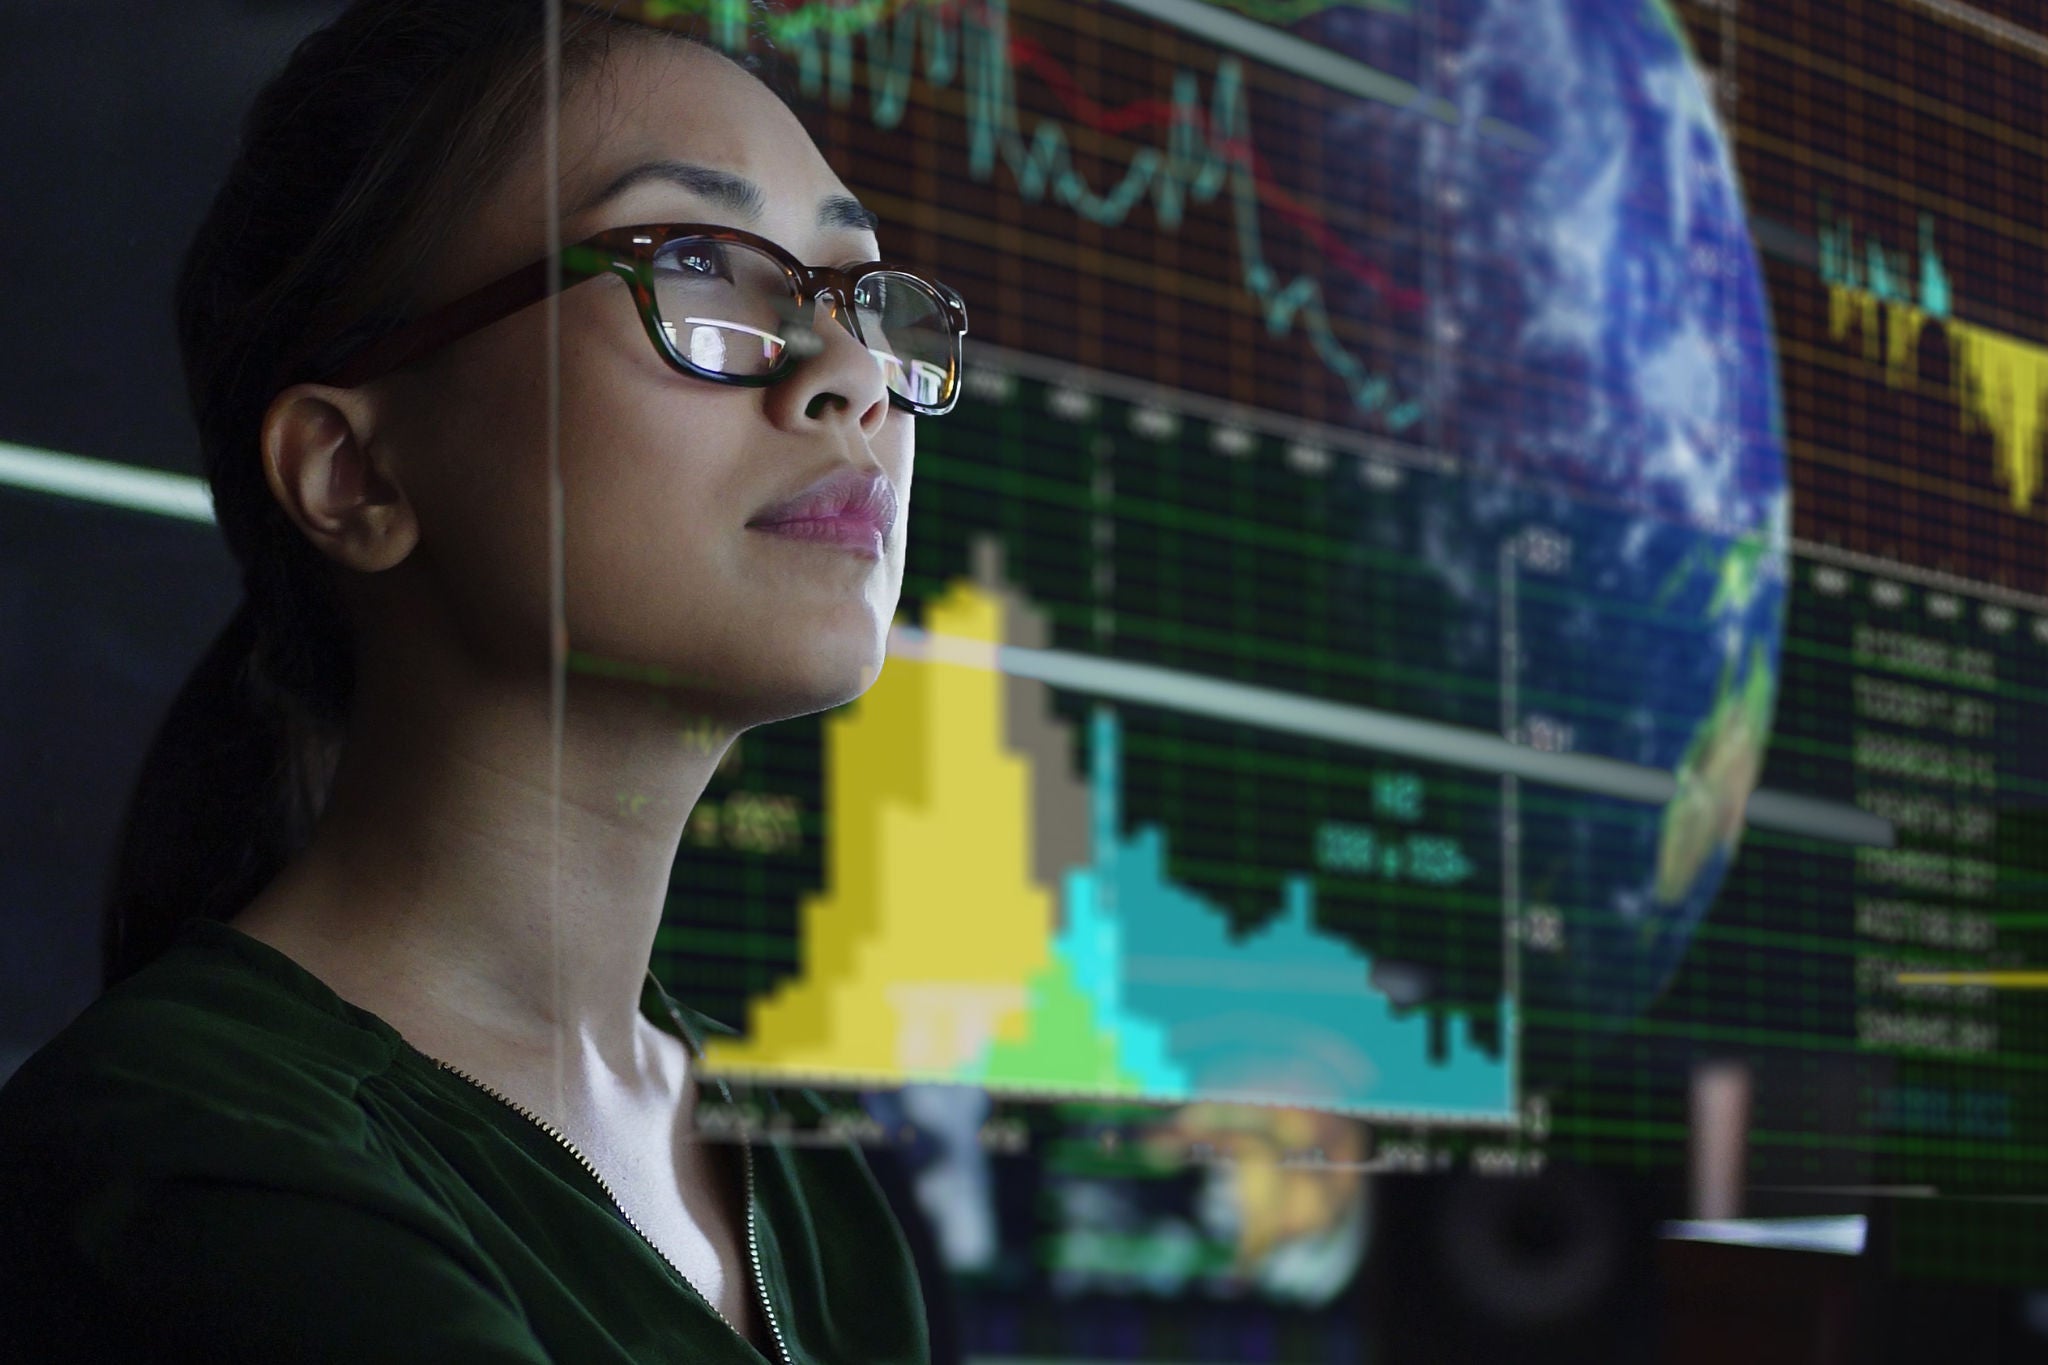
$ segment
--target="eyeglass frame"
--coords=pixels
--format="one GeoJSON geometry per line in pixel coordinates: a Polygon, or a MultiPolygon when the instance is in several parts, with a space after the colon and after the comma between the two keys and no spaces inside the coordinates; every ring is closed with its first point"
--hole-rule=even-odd
{"type": "Polygon", "coordinates": [[[757,375],[737,375],[704,369],[679,350],[664,329],[651,273],[656,256],[669,240],[699,238],[756,248],[780,266],[795,292],[797,308],[809,308],[829,296],[842,323],[864,346],[852,293],[861,278],[883,272],[910,276],[931,287],[952,330],[952,391],[943,405],[919,404],[887,387],[891,404],[923,417],[943,415],[956,405],[962,385],[962,340],[968,329],[965,304],[956,291],[917,272],[878,259],[846,268],[806,265],[774,241],[747,231],[717,224],[667,223],[615,227],[561,248],[558,257],[544,257],[480,287],[362,346],[315,382],[346,388],[369,382],[568,288],[611,273],[626,281],[645,330],[661,357],[679,372],[721,384],[761,388],[783,379],[804,355],[786,340],[774,368],[757,375]],[[550,267],[559,259],[559,274],[550,267]]]}

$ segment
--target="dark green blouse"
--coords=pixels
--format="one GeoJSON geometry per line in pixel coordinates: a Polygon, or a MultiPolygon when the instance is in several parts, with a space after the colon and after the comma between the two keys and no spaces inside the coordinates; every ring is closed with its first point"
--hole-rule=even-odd
{"type": "MultiPolygon", "coordinates": [[[[353,1362],[760,1365],[761,1359],[626,1221],[575,1155],[533,1121],[416,1050],[382,1019],[346,1002],[289,957],[222,922],[190,921],[164,955],[93,1002],[0,1088],[0,1360],[353,1362]]],[[[822,1365],[891,1365],[928,1360],[924,1311],[905,1239],[854,1146],[754,1146],[754,1214],[763,1283],[790,1358],[822,1365]]],[[[702,1029],[724,1027],[672,1000],[649,973],[641,1012],[698,1054],[702,1029]]]]}

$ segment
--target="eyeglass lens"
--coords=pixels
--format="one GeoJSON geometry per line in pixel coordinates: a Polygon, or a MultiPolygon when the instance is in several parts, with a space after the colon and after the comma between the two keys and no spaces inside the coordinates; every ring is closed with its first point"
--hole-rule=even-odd
{"type": "MultiPolygon", "coordinates": [[[[810,341],[808,310],[798,310],[791,281],[774,258],[750,246],[707,238],[682,238],[665,243],[652,264],[655,294],[662,325],[676,351],[700,369],[724,375],[759,376],[774,372],[792,348],[801,354],[810,341]]],[[[903,272],[880,271],[861,277],[854,290],[853,317],[839,316],[883,367],[888,388],[912,403],[927,407],[945,404],[956,381],[955,341],[942,301],[926,282],[903,272]]]]}

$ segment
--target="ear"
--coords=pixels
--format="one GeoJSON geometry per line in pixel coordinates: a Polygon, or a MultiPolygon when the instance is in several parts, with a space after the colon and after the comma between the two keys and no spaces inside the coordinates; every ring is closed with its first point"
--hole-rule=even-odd
{"type": "Polygon", "coordinates": [[[321,553],[336,562],[364,572],[379,572],[402,561],[418,541],[418,519],[396,478],[388,444],[378,441],[378,404],[368,391],[305,383],[286,388],[273,398],[263,417],[260,439],[265,475],[274,497],[321,553]]]}

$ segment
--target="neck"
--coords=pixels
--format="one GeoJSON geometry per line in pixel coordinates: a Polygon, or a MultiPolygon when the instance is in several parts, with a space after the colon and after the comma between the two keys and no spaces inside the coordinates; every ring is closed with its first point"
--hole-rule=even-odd
{"type": "Polygon", "coordinates": [[[388,1019],[418,1045],[400,1018],[504,1057],[553,1060],[573,1085],[635,1085],[657,1064],[639,1005],[684,823],[733,737],[728,731],[709,744],[661,695],[641,686],[572,678],[558,753],[548,693],[435,686],[435,679],[414,677],[401,687],[360,685],[331,795],[308,847],[233,923],[284,948],[354,1002],[388,1019]]]}

